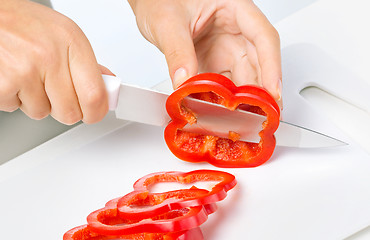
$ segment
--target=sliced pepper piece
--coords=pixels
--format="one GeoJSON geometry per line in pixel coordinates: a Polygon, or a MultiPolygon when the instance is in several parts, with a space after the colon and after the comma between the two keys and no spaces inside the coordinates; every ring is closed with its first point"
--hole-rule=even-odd
{"type": "Polygon", "coordinates": [[[223,200],[226,196],[228,191],[233,188],[236,184],[235,176],[226,172],[211,170],[197,170],[189,172],[160,172],[147,175],[141,178],[134,183],[135,194],[129,194],[121,198],[118,202],[117,206],[120,217],[132,220],[139,220],[152,217],[169,211],[183,208],[203,205],[207,206],[208,210],[212,207],[207,205],[223,200]],[[151,194],[149,188],[157,183],[164,182],[177,182],[183,184],[188,184],[207,181],[215,181],[219,182],[209,191],[204,189],[198,189],[194,186],[190,189],[184,189],[162,193],[151,194]]]}
{"type": "Polygon", "coordinates": [[[89,214],[87,218],[88,228],[92,231],[98,234],[115,236],[135,234],[144,232],[149,233],[156,233],[177,232],[187,230],[198,227],[207,220],[208,216],[207,212],[202,205],[170,211],[152,218],[139,221],[135,221],[124,219],[118,216],[117,203],[120,198],[116,198],[108,202],[105,207],[89,214]]]}
{"type": "Polygon", "coordinates": [[[183,231],[170,233],[141,233],[128,235],[110,236],[98,234],[90,230],[87,224],[82,226],[76,227],[66,232],[63,237],[63,240],[96,240],[125,239],[130,240],[128,239],[135,240],[203,240],[204,238],[201,230],[199,227],[183,231]]]}
{"type": "Polygon", "coordinates": [[[166,103],[166,109],[172,120],[167,126],[164,133],[166,144],[174,155],[183,160],[191,162],[200,162],[204,161],[218,167],[256,167],[266,162],[272,155],[275,148],[276,142],[274,134],[279,125],[280,109],[272,96],[260,87],[249,85],[237,87],[232,81],[220,74],[209,73],[205,73],[194,76],[181,85],[178,89],[169,96],[166,103]],[[266,116],[266,120],[263,124],[262,129],[259,133],[260,139],[260,143],[253,143],[238,140],[238,133],[231,133],[229,139],[216,136],[211,136],[194,133],[183,130],[186,124],[196,124],[196,117],[194,113],[184,105],[183,100],[188,96],[202,100],[222,105],[231,110],[234,110],[238,108],[266,116]]]}
{"type": "MultiPolygon", "coordinates": [[[[185,189],[173,191],[162,193],[152,193],[139,191],[135,191],[128,194],[122,197],[119,201],[117,205],[119,217],[124,219],[140,221],[141,220],[154,217],[165,213],[170,211],[193,206],[199,206],[203,204],[197,204],[187,201],[183,203],[182,200],[187,199],[194,199],[199,196],[205,196],[209,191],[202,189],[191,188],[193,189],[185,189]]],[[[205,211],[208,215],[216,211],[217,207],[215,203],[211,203],[209,204],[204,204],[205,211]]]]}

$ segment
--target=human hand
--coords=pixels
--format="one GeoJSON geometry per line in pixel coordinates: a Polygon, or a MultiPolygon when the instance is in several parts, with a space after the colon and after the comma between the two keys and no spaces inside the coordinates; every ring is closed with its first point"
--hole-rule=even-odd
{"type": "Polygon", "coordinates": [[[57,120],[65,124],[73,124],[81,120],[87,123],[94,123],[102,119],[108,111],[108,99],[101,73],[111,74],[109,70],[98,65],[88,40],[78,26],[68,18],[44,6],[25,0],[0,0],[0,110],[11,112],[19,108],[32,119],[41,119],[50,114],[57,120]]]}
{"type": "Polygon", "coordinates": [[[220,73],[228,77],[237,85],[255,84],[264,87],[281,105],[281,68],[280,41],[278,33],[252,0],[128,0],[136,16],[138,27],[145,38],[159,48],[165,55],[174,88],[182,84],[185,80],[199,72],[213,72],[220,73]]]}

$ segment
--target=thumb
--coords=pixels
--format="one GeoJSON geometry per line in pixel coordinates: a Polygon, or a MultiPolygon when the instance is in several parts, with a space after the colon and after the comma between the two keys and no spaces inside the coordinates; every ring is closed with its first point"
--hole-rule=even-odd
{"type": "Polygon", "coordinates": [[[166,20],[165,26],[159,24],[156,26],[161,26],[156,32],[158,48],[164,53],[168,66],[170,77],[171,77],[174,89],[178,88],[181,84],[189,78],[195,75],[198,71],[198,64],[196,54],[192,37],[189,25],[184,18],[176,17],[174,21],[170,21],[166,20]]]}
{"type": "Polygon", "coordinates": [[[108,68],[103,65],[99,64],[99,68],[101,72],[101,74],[106,75],[116,76],[115,74],[111,72],[108,68]]]}

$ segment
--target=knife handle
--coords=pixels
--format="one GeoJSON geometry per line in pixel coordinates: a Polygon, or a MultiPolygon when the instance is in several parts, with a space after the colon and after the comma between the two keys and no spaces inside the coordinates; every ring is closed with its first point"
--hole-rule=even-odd
{"type": "Polygon", "coordinates": [[[121,83],[121,79],[117,77],[109,75],[102,75],[106,88],[108,95],[109,106],[109,110],[113,111],[114,110],[116,109],[118,101],[120,85],[121,83]]]}

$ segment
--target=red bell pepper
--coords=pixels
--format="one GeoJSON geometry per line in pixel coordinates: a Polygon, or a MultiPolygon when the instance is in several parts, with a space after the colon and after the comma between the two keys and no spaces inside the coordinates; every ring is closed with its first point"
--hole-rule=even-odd
{"type": "MultiPolygon", "coordinates": [[[[153,217],[171,210],[202,205],[208,205],[223,200],[226,196],[228,191],[236,185],[236,178],[231,174],[224,172],[212,170],[197,170],[185,173],[183,172],[160,172],[147,175],[135,182],[134,188],[137,193],[133,194],[129,194],[121,198],[118,202],[117,206],[120,217],[132,220],[139,220],[153,217]],[[203,182],[206,181],[215,181],[219,182],[209,191],[204,189],[198,189],[193,186],[191,189],[184,189],[157,194],[159,193],[153,194],[149,193],[149,188],[153,185],[160,182],[176,182],[184,184],[188,184],[198,182],[203,182]]],[[[209,211],[210,206],[208,206],[209,211]]]]}
{"type": "Polygon", "coordinates": [[[201,230],[199,227],[179,232],[165,233],[142,233],[127,235],[112,236],[102,235],[96,233],[90,230],[87,225],[81,225],[83,226],[76,227],[70,230],[63,235],[63,240],[111,240],[115,239],[150,240],[203,240],[204,238],[201,230]]]}
{"type": "Polygon", "coordinates": [[[134,185],[134,191],[122,197],[111,200],[105,204],[105,207],[90,214],[87,218],[88,224],[74,228],[65,233],[63,237],[64,240],[98,240],[121,239],[154,240],[202,240],[203,236],[199,226],[206,221],[209,215],[217,210],[217,206],[215,202],[219,201],[226,197],[227,192],[237,184],[234,176],[225,172],[210,170],[198,170],[186,173],[178,172],[163,172],[150,174],[136,181],[134,185]],[[160,193],[151,193],[149,190],[153,184],[161,182],[176,182],[186,184],[193,183],[199,181],[214,181],[218,182],[211,190],[201,189],[194,186],[189,189],[182,189],[160,193]],[[128,207],[129,210],[128,215],[132,218],[126,218],[122,217],[118,210],[118,202],[122,202],[123,206],[128,207]]]}
{"type": "MultiPolygon", "coordinates": [[[[117,205],[119,217],[125,219],[137,221],[145,219],[152,218],[158,215],[164,214],[166,212],[183,208],[202,205],[203,204],[191,204],[187,203],[186,199],[195,199],[199,196],[204,196],[209,192],[206,190],[193,188],[191,189],[171,191],[163,193],[152,193],[139,191],[135,191],[128,194],[122,197],[119,201],[117,205]],[[185,200],[184,204],[182,204],[182,200],[185,200]]],[[[215,203],[211,203],[209,204],[204,204],[205,211],[208,215],[216,211],[217,207],[215,203]]]]}
{"type": "Polygon", "coordinates": [[[260,165],[267,161],[271,156],[274,150],[276,143],[274,134],[278,127],[280,115],[280,110],[273,97],[260,87],[249,85],[237,87],[232,81],[222,75],[211,73],[205,73],[194,76],[181,85],[177,90],[168,97],[166,104],[166,109],[172,120],[167,126],[165,130],[164,135],[167,145],[174,155],[183,160],[191,162],[198,162],[205,161],[215,166],[222,167],[255,167],[260,165]],[[196,124],[196,116],[183,103],[183,99],[188,96],[222,105],[231,110],[238,108],[266,116],[267,120],[263,124],[263,128],[259,134],[261,142],[257,143],[246,142],[238,140],[238,133],[231,132],[228,139],[215,136],[208,136],[194,133],[183,130],[186,124],[196,124]]]}
{"type": "Polygon", "coordinates": [[[124,219],[118,216],[117,204],[119,197],[108,202],[105,207],[92,213],[87,217],[88,227],[93,232],[98,234],[116,236],[123,235],[136,234],[145,232],[148,233],[156,233],[177,232],[187,230],[198,227],[207,220],[208,216],[207,212],[202,205],[198,206],[173,210],[152,218],[139,221],[135,221],[124,219]]]}

